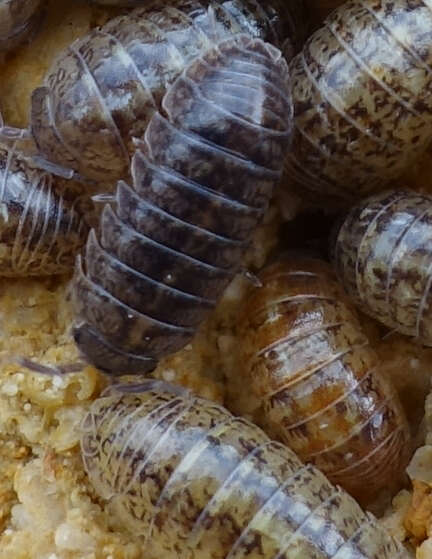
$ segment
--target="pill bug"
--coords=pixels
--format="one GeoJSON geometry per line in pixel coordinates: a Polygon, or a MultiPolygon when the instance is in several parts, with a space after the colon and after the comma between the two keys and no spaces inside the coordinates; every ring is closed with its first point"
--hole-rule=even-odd
{"type": "Polygon", "coordinates": [[[100,240],[92,230],[86,247],[85,274],[79,258],[73,291],[78,322],[74,330],[75,340],[88,359],[99,368],[113,374],[151,371],[159,358],[186,345],[236,272],[253,233],[267,208],[274,187],[280,178],[292,128],[292,111],[287,64],[277,48],[243,34],[221,43],[193,61],[169,89],[162,102],[164,114],[155,112],[132,162],[133,190],[121,180],[116,191],[116,210],[107,205],[102,213],[100,240]]]}
{"type": "Polygon", "coordinates": [[[172,0],[168,4],[164,1],[157,1],[112,20],[71,45],[59,56],[46,77],[44,86],[33,91],[31,105],[31,127],[27,131],[4,126],[0,131],[3,141],[22,139],[28,154],[32,148],[38,165],[68,177],[74,170],[76,178],[85,178],[104,183],[129,177],[130,155],[134,152],[133,137],[142,138],[152,113],[158,108],[166,88],[181,72],[187,63],[221,39],[242,32],[270,42],[288,51],[294,37],[298,36],[300,27],[296,20],[302,5],[301,0],[290,1],[289,6],[282,0],[267,0],[261,4],[258,0],[172,0]]]}
{"type": "Polygon", "coordinates": [[[363,201],[351,210],[335,232],[332,244],[333,259],[337,273],[348,294],[360,307],[366,313],[392,329],[415,338],[427,346],[432,346],[432,319],[431,296],[432,272],[432,198],[410,191],[397,190],[378,194],[363,201]]]}
{"type": "Polygon", "coordinates": [[[74,205],[69,203],[55,191],[54,180],[52,176],[33,167],[30,163],[19,156],[13,148],[9,149],[0,146],[0,276],[15,277],[69,273],[73,270],[75,256],[86,240],[88,231],[84,221],[74,205]]]}
{"type": "Polygon", "coordinates": [[[100,496],[110,501],[109,506],[126,528],[146,540],[146,549],[151,557],[237,559],[241,558],[256,559],[408,559],[408,552],[380,526],[372,514],[363,512],[357,503],[339,487],[335,487],[313,465],[303,465],[293,452],[280,443],[271,441],[260,428],[242,418],[235,417],[222,407],[171,385],[151,383],[147,390],[143,384],[140,392],[132,393],[112,388],[93,403],[84,421],[81,445],[83,461],[91,482],[100,496]]]}
{"type": "Polygon", "coordinates": [[[432,95],[432,13],[430,4],[423,0],[350,0],[334,11],[306,43],[301,53],[294,58],[291,65],[295,122],[295,130],[291,152],[287,161],[287,171],[294,185],[311,201],[327,198],[327,204],[347,205],[384,188],[387,183],[402,173],[427,147],[431,138],[432,95]]]}
{"type": "Polygon", "coordinates": [[[332,483],[337,483],[363,503],[369,502],[376,497],[379,491],[389,487],[393,480],[400,483],[409,458],[410,437],[406,417],[395,391],[382,372],[378,358],[362,330],[355,312],[327,263],[316,258],[302,255],[288,254],[265,267],[259,275],[262,287],[251,289],[245,298],[238,325],[239,366],[245,379],[250,379],[254,391],[262,403],[263,426],[269,435],[287,444],[303,461],[312,463],[327,475],[332,483]]]}
{"type": "Polygon", "coordinates": [[[28,37],[40,20],[43,4],[42,0],[0,0],[0,53],[3,53],[16,47],[28,37]]]}

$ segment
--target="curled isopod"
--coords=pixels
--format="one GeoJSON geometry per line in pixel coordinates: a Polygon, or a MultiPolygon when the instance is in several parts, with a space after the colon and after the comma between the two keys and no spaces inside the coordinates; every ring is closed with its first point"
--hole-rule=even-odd
{"type": "Polygon", "coordinates": [[[410,436],[405,415],[395,391],[380,369],[379,359],[362,330],[355,312],[327,263],[316,258],[299,255],[286,255],[264,269],[259,276],[263,287],[251,289],[244,301],[238,329],[239,363],[245,378],[251,380],[253,389],[262,403],[263,426],[269,435],[287,444],[303,461],[312,463],[327,475],[332,483],[337,483],[363,503],[370,502],[383,489],[401,482],[410,453],[410,436]]]}
{"type": "Polygon", "coordinates": [[[152,113],[160,107],[160,102],[167,88],[190,61],[223,38],[227,38],[237,33],[246,33],[269,42],[288,51],[301,26],[294,22],[301,7],[301,1],[267,0],[261,3],[257,0],[172,0],[168,3],[160,0],[116,18],[71,45],[59,56],[46,77],[44,85],[32,92],[30,130],[21,130],[5,126],[0,132],[3,141],[24,137],[23,149],[29,154],[37,155],[38,164],[53,172],[63,171],[64,176],[74,176],[101,182],[112,182],[129,177],[130,156],[134,151],[133,138],[142,138],[152,113]]]}
{"type": "Polygon", "coordinates": [[[239,35],[221,43],[193,61],[169,89],[163,100],[164,117],[159,111],[154,114],[132,163],[133,189],[123,182],[118,184],[115,209],[108,205],[102,213],[100,238],[92,231],[87,242],[84,271],[79,259],[73,290],[78,323],[75,328],[75,340],[82,351],[93,364],[110,374],[139,373],[153,370],[159,358],[178,350],[188,343],[237,271],[253,234],[267,207],[274,187],[280,178],[292,128],[292,112],[287,64],[278,49],[257,39],[239,35]]]}
{"type": "Polygon", "coordinates": [[[363,512],[359,506],[343,489],[334,486],[312,465],[303,465],[292,451],[280,443],[270,440],[260,428],[242,418],[235,417],[222,407],[208,400],[153,385],[134,394],[111,390],[93,403],[83,423],[82,457],[91,482],[101,498],[111,500],[107,506],[134,535],[144,538],[148,557],[180,558],[247,559],[408,559],[408,552],[381,527],[373,515],[363,512]]]}
{"type": "Polygon", "coordinates": [[[287,161],[287,171],[296,187],[313,202],[326,198],[328,204],[347,205],[367,195],[384,189],[389,182],[406,170],[427,147],[432,137],[432,8],[429,1],[421,0],[352,0],[345,3],[327,18],[322,28],[315,32],[292,62],[291,68],[295,122],[295,130],[291,152],[287,161]]]}
{"type": "Polygon", "coordinates": [[[399,190],[381,193],[363,201],[351,210],[334,235],[332,250],[336,271],[349,296],[357,303],[364,312],[392,329],[404,334],[414,337],[427,346],[432,346],[432,197],[426,196],[410,191],[399,190]]]}
{"type": "Polygon", "coordinates": [[[85,242],[88,234],[88,229],[83,218],[78,210],[55,191],[55,181],[52,176],[33,167],[29,162],[18,155],[13,148],[9,149],[0,146],[0,276],[14,277],[36,275],[51,275],[72,272],[76,255],[85,242]]]}
{"type": "Polygon", "coordinates": [[[21,43],[34,31],[36,26],[40,21],[43,3],[43,0],[0,0],[0,53],[11,50],[21,43]]]}

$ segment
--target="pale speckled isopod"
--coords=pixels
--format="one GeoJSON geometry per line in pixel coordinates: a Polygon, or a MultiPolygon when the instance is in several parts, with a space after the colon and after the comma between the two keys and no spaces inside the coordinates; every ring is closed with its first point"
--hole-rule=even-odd
{"type": "Polygon", "coordinates": [[[296,37],[301,34],[297,18],[301,12],[302,0],[290,0],[289,6],[284,0],[213,0],[160,0],[116,18],[74,43],[59,56],[45,79],[44,85],[32,93],[30,127],[27,131],[4,126],[0,132],[4,141],[23,139],[21,149],[34,154],[38,164],[67,177],[74,175],[101,182],[112,182],[129,177],[130,155],[134,152],[133,137],[142,138],[151,116],[159,107],[167,86],[179,75],[187,63],[221,39],[237,33],[246,33],[269,42],[287,51],[296,37]]]}
{"type": "Polygon", "coordinates": [[[362,330],[355,311],[327,263],[313,257],[287,254],[265,268],[259,275],[262,287],[251,289],[243,303],[238,328],[239,367],[246,381],[251,380],[253,389],[262,403],[263,425],[269,435],[287,444],[304,462],[310,462],[363,503],[372,501],[380,491],[400,482],[410,454],[410,435],[406,418],[395,390],[380,370],[379,359],[362,330]]]}
{"type": "Polygon", "coordinates": [[[55,191],[55,180],[49,173],[40,171],[18,155],[13,148],[7,149],[0,146],[0,276],[15,277],[38,276],[68,273],[72,271],[76,255],[85,242],[88,234],[88,229],[83,218],[78,210],[55,191]]]}
{"type": "Polygon", "coordinates": [[[363,201],[350,211],[341,225],[335,233],[332,245],[333,259],[337,273],[348,294],[360,307],[363,311],[392,329],[415,338],[427,346],[432,346],[432,198],[410,191],[387,191],[363,201]]]}
{"type": "Polygon", "coordinates": [[[0,0],[0,53],[13,49],[25,40],[34,30],[40,20],[43,4],[43,0],[0,0]]]}
{"type": "Polygon", "coordinates": [[[380,526],[376,518],[369,513],[364,513],[356,502],[340,488],[332,485],[314,466],[302,464],[295,454],[284,445],[270,440],[261,429],[242,418],[235,417],[218,404],[196,397],[181,388],[152,381],[146,389],[144,384],[134,393],[131,389],[111,388],[93,403],[83,423],[82,456],[90,480],[100,497],[109,500],[108,508],[134,535],[144,538],[148,557],[195,559],[388,559],[408,559],[409,553],[380,526]]]}
{"type": "Polygon", "coordinates": [[[412,163],[428,146],[432,137],[432,6],[427,0],[352,0],[345,3],[328,17],[322,28],[315,32],[292,62],[291,68],[295,122],[295,131],[287,171],[293,182],[311,201],[326,199],[328,204],[347,205],[379,190],[408,168],[412,163]]]}
{"type": "Polygon", "coordinates": [[[73,291],[78,320],[73,333],[78,346],[94,365],[111,374],[144,373],[153,370],[159,358],[176,351],[188,343],[237,271],[254,232],[268,206],[274,187],[280,179],[292,129],[292,112],[287,64],[279,50],[263,41],[244,35],[220,43],[192,62],[169,89],[162,102],[164,116],[158,112],[154,114],[132,163],[133,189],[121,181],[117,189],[115,211],[108,205],[102,213],[100,240],[93,231],[86,245],[85,273],[79,260],[73,291]]]}

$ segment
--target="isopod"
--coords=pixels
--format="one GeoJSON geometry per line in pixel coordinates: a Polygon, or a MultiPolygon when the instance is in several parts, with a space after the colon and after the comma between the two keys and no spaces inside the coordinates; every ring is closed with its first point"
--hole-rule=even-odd
{"type": "Polygon", "coordinates": [[[251,289],[243,303],[238,328],[239,366],[245,379],[250,379],[254,391],[262,403],[263,426],[269,435],[287,444],[304,462],[311,463],[363,503],[370,501],[383,489],[389,487],[393,481],[400,482],[409,457],[410,437],[407,421],[395,390],[380,370],[379,359],[362,330],[355,312],[327,263],[314,257],[287,254],[265,268],[259,275],[262,287],[251,289]]]}
{"type": "Polygon", "coordinates": [[[372,514],[363,512],[359,506],[343,489],[334,486],[314,466],[302,464],[295,454],[285,446],[269,439],[260,428],[242,418],[236,417],[220,406],[173,386],[153,382],[134,393],[111,388],[92,404],[83,424],[82,458],[90,479],[99,496],[110,501],[109,507],[128,530],[145,539],[148,557],[235,559],[408,559],[408,552],[380,526],[372,514]]]}
{"type": "Polygon", "coordinates": [[[0,0],[0,54],[13,49],[26,39],[40,21],[41,12],[43,4],[43,0],[0,0]]]}
{"type": "Polygon", "coordinates": [[[343,206],[359,200],[366,195],[383,190],[390,181],[401,175],[426,148],[431,141],[432,109],[432,12],[430,3],[424,0],[352,0],[345,3],[327,18],[322,28],[315,32],[292,62],[291,69],[293,92],[295,130],[291,152],[287,160],[287,172],[290,176],[294,187],[311,200],[327,200],[327,204],[343,206]]]}
{"type": "Polygon", "coordinates": [[[12,148],[0,147],[0,276],[13,277],[39,276],[69,273],[73,270],[76,254],[85,243],[88,233],[88,229],[82,216],[75,206],[64,199],[55,189],[55,179],[48,173],[35,168],[12,148]]]}
{"type": "Polygon", "coordinates": [[[333,259],[337,273],[349,296],[358,304],[362,311],[376,319],[393,330],[414,337],[427,346],[432,346],[432,309],[431,305],[432,265],[432,197],[421,195],[412,191],[399,190],[380,193],[363,201],[350,211],[334,236],[333,247],[333,259]]]}
{"type": "Polygon", "coordinates": [[[117,188],[115,211],[107,205],[102,213],[100,240],[92,230],[86,247],[85,274],[79,259],[73,292],[78,322],[74,330],[76,343],[89,360],[101,370],[114,374],[152,371],[159,358],[180,349],[189,342],[238,269],[253,233],[266,210],[275,185],[280,178],[292,128],[292,112],[287,64],[277,48],[244,34],[220,43],[192,62],[169,89],[162,102],[164,114],[155,112],[132,162],[133,190],[121,180],[117,188]]]}
{"type": "Polygon", "coordinates": [[[158,109],[167,87],[196,56],[222,39],[237,33],[246,33],[267,41],[288,51],[301,26],[294,22],[302,5],[301,0],[290,0],[289,7],[284,0],[267,0],[261,3],[257,0],[171,0],[169,4],[161,0],[111,20],[103,27],[95,30],[69,47],[59,56],[46,77],[44,85],[32,93],[30,127],[27,131],[4,126],[0,132],[4,141],[22,139],[28,154],[33,153],[38,164],[51,171],[104,183],[129,178],[130,156],[134,151],[133,138],[142,138],[152,113],[158,109]]]}

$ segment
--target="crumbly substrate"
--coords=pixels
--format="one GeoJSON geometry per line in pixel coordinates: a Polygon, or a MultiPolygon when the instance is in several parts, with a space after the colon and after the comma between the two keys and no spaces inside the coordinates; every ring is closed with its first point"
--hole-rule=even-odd
{"type": "MultiPolygon", "coordinates": [[[[82,371],[61,377],[33,373],[19,363],[23,356],[50,367],[75,365],[81,361],[70,334],[73,318],[69,300],[68,277],[43,280],[0,279],[0,559],[142,559],[144,553],[139,537],[129,534],[109,515],[88,482],[79,454],[80,423],[90,403],[106,385],[106,379],[90,366],[84,366],[82,371]]],[[[416,446],[426,444],[415,456],[408,472],[415,481],[413,491],[410,482],[393,500],[381,520],[399,539],[408,541],[417,546],[417,559],[432,559],[432,396],[427,400],[426,415],[423,422],[424,399],[429,389],[432,366],[432,350],[420,348],[406,338],[396,335],[383,337],[386,331],[365,317],[364,323],[400,393],[414,431],[421,434],[416,438],[416,446]]],[[[236,376],[234,327],[239,302],[250,280],[240,274],[228,289],[217,310],[203,326],[195,340],[182,351],[161,363],[156,372],[157,377],[187,386],[199,395],[228,405],[233,411],[253,417],[259,403],[246,391],[244,381],[236,376]]],[[[92,6],[83,1],[51,0],[48,4],[48,16],[41,31],[32,44],[21,48],[0,67],[0,95],[3,113],[8,124],[22,126],[27,124],[28,102],[31,90],[41,83],[41,78],[58,50],[93,26],[102,24],[113,11],[92,6]]],[[[258,232],[245,264],[251,270],[259,269],[276,244],[280,213],[272,206],[264,224],[258,232]]],[[[404,178],[404,185],[422,191],[422,184],[427,184],[432,159],[429,155],[404,178]]],[[[284,194],[279,201],[285,219],[293,218],[299,208],[293,200],[284,194]]],[[[157,558],[163,559],[163,548],[157,558]]]]}

